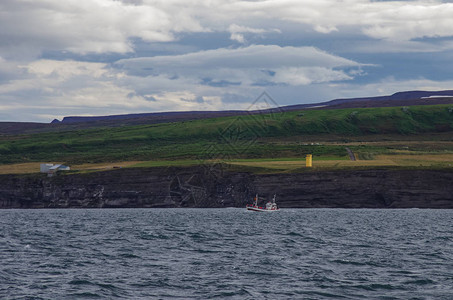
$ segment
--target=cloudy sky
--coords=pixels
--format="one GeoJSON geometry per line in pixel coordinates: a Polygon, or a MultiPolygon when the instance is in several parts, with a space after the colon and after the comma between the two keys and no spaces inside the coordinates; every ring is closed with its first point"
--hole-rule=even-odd
{"type": "Polygon", "coordinates": [[[327,0],[30,0],[0,0],[0,121],[26,121],[49,122],[53,119],[71,115],[99,115],[167,111],[245,109],[265,90],[280,105],[311,103],[346,97],[387,95],[399,91],[419,89],[424,90],[453,89],[453,2],[436,0],[417,1],[327,0]]]}

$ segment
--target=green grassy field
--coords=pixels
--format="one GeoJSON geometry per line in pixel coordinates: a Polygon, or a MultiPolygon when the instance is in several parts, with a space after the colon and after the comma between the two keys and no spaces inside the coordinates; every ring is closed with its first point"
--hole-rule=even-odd
{"type": "Polygon", "coordinates": [[[375,160],[381,155],[411,154],[416,155],[427,154],[453,154],[453,109],[451,105],[405,107],[294,111],[281,113],[207,119],[172,123],[120,127],[9,136],[0,136],[0,164],[5,165],[55,161],[71,165],[136,161],[148,161],[141,166],[150,166],[162,164],[181,165],[207,160],[217,160],[228,161],[236,159],[300,159],[309,154],[322,158],[322,161],[344,161],[348,159],[345,147],[349,147],[361,160],[375,160]]]}
{"type": "MultiPolygon", "coordinates": [[[[453,169],[453,154],[393,154],[389,155],[377,155],[373,159],[352,161],[345,157],[313,157],[313,166],[309,169],[305,164],[305,159],[301,158],[251,159],[213,160],[176,160],[132,161],[109,163],[105,163],[72,165],[72,171],[64,174],[84,173],[89,172],[106,171],[119,168],[180,167],[199,166],[203,166],[209,169],[214,166],[218,167],[221,163],[223,170],[262,173],[283,173],[342,170],[348,169],[352,170],[361,169],[377,168],[422,169],[453,169]]],[[[39,172],[39,162],[25,163],[0,165],[0,174],[27,174],[39,172]]]]}

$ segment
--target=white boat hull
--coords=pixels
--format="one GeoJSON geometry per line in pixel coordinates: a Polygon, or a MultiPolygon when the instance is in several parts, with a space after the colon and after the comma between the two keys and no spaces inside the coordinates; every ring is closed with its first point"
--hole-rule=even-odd
{"type": "Polygon", "coordinates": [[[278,208],[276,209],[268,209],[260,207],[251,206],[247,206],[246,209],[250,211],[267,212],[274,212],[279,210],[278,208]]]}

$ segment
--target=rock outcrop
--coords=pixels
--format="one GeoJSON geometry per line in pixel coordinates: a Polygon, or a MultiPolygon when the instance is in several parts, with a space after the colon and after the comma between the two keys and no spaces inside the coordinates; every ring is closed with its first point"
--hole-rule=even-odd
{"type": "Polygon", "coordinates": [[[252,200],[257,192],[263,200],[277,193],[277,202],[281,208],[319,208],[323,207],[342,208],[453,208],[453,171],[419,170],[381,170],[306,172],[293,174],[257,174],[211,170],[201,167],[189,168],[134,168],[82,174],[61,175],[49,178],[44,175],[0,175],[0,208],[92,208],[115,207],[243,207],[252,200]]]}

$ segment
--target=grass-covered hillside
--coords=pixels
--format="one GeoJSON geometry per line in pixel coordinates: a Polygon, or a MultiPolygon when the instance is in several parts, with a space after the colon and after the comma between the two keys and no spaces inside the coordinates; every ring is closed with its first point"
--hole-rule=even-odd
{"type": "MultiPolygon", "coordinates": [[[[62,132],[7,136],[0,136],[0,164],[47,161],[58,161],[70,164],[79,163],[112,162],[142,160],[208,159],[302,157],[307,153],[328,157],[347,157],[344,142],[350,140],[384,141],[389,139],[394,140],[419,140],[432,134],[441,134],[444,140],[453,137],[453,105],[424,106],[322,110],[307,110],[268,114],[217,118],[172,123],[92,129],[62,132]],[[331,141],[328,143],[315,144],[320,141],[331,141]]],[[[381,144],[368,145],[355,143],[349,146],[353,151],[364,156],[388,152],[391,147],[381,144]]],[[[395,150],[407,149],[404,143],[395,147],[395,150]]],[[[438,151],[451,151],[447,145],[438,151]]]]}

